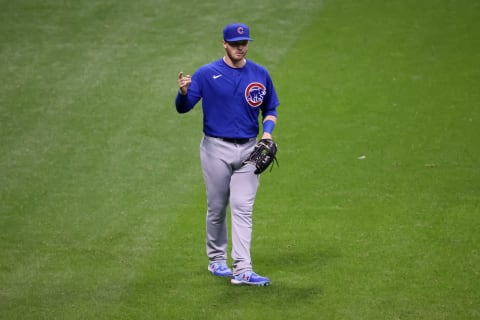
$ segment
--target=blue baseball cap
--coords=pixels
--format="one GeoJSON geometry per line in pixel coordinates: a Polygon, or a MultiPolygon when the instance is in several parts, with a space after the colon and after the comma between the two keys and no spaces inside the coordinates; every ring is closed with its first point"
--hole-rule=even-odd
{"type": "Polygon", "coordinates": [[[239,41],[243,40],[254,41],[250,37],[249,27],[247,25],[240,23],[233,23],[226,26],[225,27],[223,31],[223,36],[225,41],[230,42],[239,41]]]}

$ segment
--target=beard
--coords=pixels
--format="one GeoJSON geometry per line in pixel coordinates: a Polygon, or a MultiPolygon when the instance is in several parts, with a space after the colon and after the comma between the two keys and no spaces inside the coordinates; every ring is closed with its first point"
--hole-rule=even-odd
{"type": "Polygon", "coordinates": [[[232,62],[239,62],[243,60],[246,56],[247,54],[247,50],[243,51],[245,52],[239,53],[239,52],[235,50],[232,52],[231,52],[228,50],[226,50],[227,55],[232,62]]]}

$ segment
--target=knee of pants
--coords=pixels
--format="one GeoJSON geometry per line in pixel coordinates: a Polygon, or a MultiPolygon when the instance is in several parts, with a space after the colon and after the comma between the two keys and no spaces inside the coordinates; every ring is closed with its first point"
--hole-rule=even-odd
{"type": "Polygon", "coordinates": [[[219,213],[224,212],[228,205],[228,201],[223,199],[213,200],[209,199],[211,200],[208,200],[208,208],[209,212],[214,212],[219,213]]]}
{"type": "Polygon", "coordinates": [[[214,223],[221,223],[225,220],[226,216],[227,208],[228,203],[224,202],[220,202],[216,201],[217,202],[210,202],[208,203],[208,207],[207,216],[208,220],[214,223]]]}
{"type": "Polygon", "coordinates": [[[232,198],[230,202],[231,209],[233,213],[241,215],[251,215],[253,211],[253,201],[249,200],[247,201],[245,200],[232,198]]]}

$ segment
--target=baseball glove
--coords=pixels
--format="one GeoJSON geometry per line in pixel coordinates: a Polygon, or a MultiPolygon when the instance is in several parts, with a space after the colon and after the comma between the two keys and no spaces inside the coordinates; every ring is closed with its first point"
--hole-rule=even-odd
{"type": "Polygon", "coordinates": [[[276,158],[277,149],[277,145],[273,140],[269,139],[262,139],[255,145],[254,149],[247,159],[243,162],[246,164],[250,164],[255,165],[256,169],[254,173],[256,174],[260,174],[266,170],[271,164],[272,166],[271,170],[273,167],[273,162],[277,162],[276,163],[278,167],[278,162],[276,158]]]}

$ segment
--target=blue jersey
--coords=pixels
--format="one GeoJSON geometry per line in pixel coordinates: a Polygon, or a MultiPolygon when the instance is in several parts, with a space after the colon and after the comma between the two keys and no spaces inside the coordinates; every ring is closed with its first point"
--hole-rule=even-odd
{"type": "Polygon", "coordinates": [[[280,104],[270,76],[268,72],[264,67],[248,60],[243,68],[232,68],[225,63],[222,58],[201,67],[192,75],[192,81],[185,97],[178,92],[175,103],[178,113],[189,112],[202,98],[203,118],[203,130],[206,135],[227,138],[255,138],[259,132],[258,118],[261,111],[263,118],[268,115],[277,116],[276,108],[280,104]]]}

